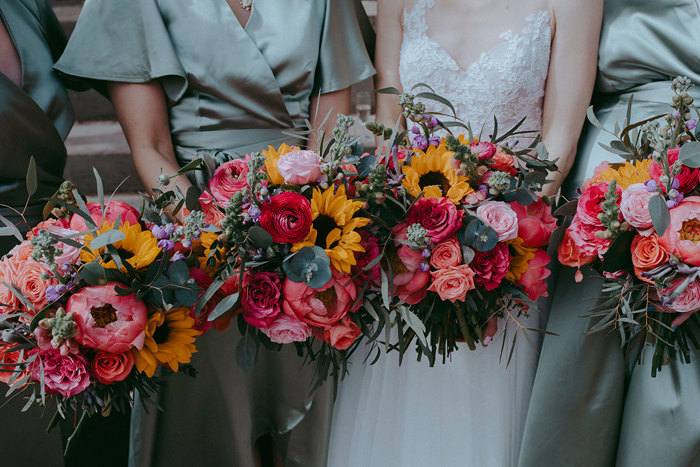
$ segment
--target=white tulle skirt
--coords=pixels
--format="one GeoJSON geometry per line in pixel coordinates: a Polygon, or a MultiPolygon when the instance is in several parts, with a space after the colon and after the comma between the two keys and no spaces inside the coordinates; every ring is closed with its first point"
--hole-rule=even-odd
{"type": "MultiPolygon", "coordinates": [[[[506,367],[507,351],[500,362],[501,341],[497,340],[487,347],[469,351],[466,345],[452,355],[452,360],[444,364],[438,362],[432,369],[426,361],[416,362],[414,351],[407,353],[400,367],[397,352],[385,353],[374,365],[362,364],[366,353],[360,349],[354,354],[349,374],[341,384],[335,406],[328,465],[332,467],[397,467],[454,466],[505,467],[516,466],[538,358],[539,335],[529,333],[530,340],[536,343],[534,349],[522,335],[518,336],[510,365],[506,367]]],[[[532,326],[539,317],[529,317],[527,325],[532,326]]],[[[505,346],[510,346],[512,340],[509,336],[505,346]]]]}

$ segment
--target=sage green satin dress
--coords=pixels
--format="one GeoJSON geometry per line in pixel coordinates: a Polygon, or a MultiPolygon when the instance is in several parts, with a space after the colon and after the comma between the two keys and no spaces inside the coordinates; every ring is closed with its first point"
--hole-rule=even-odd
{"type": "MultiPolygon", "coordinates": [[[[287,142],[297,142],[282,132],[301,125],[310,114],[310,99],[315,95],[344,89],[375,74],[367,51],[374,36],[359,0],[254,0],[249,22],[243,28],[225,0],[91,0],[86,3],[67,48],[56,68],[62,73],[91,80],[139,83],[159,79],[168,99],[170,127],[178,161],[183,164],[192,159],[198,150],[207,150],[220,161],[287,142]]],[[[212,331],[202,338],[192,362],[199,372],[194,380],[180,374],[167,380],[158,400],[164,411],[134,409],[131,465],[213,465],[252,466],[254,441],[263,434],[274,435],[288,466],[320,466],[325,464],[332,403],[332,383],[311,394],[313,366],[305,366],[292,347],[280,353],[261,350],[254,371],[249,376],[235,363],[235,348],[240,338],[235,325],[225,332],[212,331]]]]}
{"type": "MultiPolygon", "coordinates": [[[[547,330],[559,335],[545,337],[528,416],[519,465],[523,467],[561,466],[680,467],[700,465],[700,352],[694,352],[692,364],[672,362],[652,379],[649,357],[640,366],[626,360],[617,332],[585,335],[592,321],[584,317],[600,295],[602,281],[587,269],[583,283],[574,283],[574,269],[560,266],[547,330]]],[[[667,112],[671,100],[670,82],[675,76],[686,75],[700,86],[700,2],[696,0],[606,0],[599,56],[598,77],[594,99],[595,113],[605,128],[613,129],[615,122],[623,124],[629,98],[634,95],[632,121],[667,112]]],[[[609,143],[610,137],[588,123],[580,141],[575,166],[567,180],[566,193],[576,197],[575,189],[593,174],[594,168],[604,160],[617,162],[622,159],[600,148],[598,142],[609,143]]],[[[700,103],[700,88],[694,91],[695,102],[700,103]]]]}

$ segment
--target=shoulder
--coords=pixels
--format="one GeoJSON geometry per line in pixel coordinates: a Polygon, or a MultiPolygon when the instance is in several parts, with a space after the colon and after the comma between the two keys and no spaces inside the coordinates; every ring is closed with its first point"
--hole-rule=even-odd
{"type": "Polygon", "coordinates": [[[400,21],[402,17],[404,9],[408,3],[415,4],[416,0],[377,0],[377,15],[387,19],[394,19],[400,21]]]}
{"type": "Polygon", "coordinates": [[[550,0],[550,5],[552,16],[553,29],[556,33],[556,29],[567,30],[571,27],[575,29],[577,25],[594,24],[599,24],[602,20],[603,6],[604,0],[588,0],[584,1],[578,0],[550,0]]]}

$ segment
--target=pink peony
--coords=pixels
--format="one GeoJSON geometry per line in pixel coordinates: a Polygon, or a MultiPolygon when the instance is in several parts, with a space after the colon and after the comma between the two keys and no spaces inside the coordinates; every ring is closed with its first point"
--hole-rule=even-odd
{"type": "Polygon", "coordinates": [[[557,220],[551,214],[551,207],[546,205],[541,199],[528,206],[523,206],[517,202],[512,202],[510,205],[518,217],[518,237],[523,238],[523,245],[527,247],[542,247],[548,244],[551,235],[557,227],[557,220]]]}
{"type": "Polygon", "coordinates": [[[534,301],[543,296],[547,296],[547,282],[544,280],[551,275],[551,271],[547,267],[551,260],[549,256],[544,250],[538,249],[535,253],[535,257],[528,262],[527,270],[521,276],[517,283],[524,287],[525,291],[530,299],[534,301]]]}
{"type": "Polygon", "coordinates": [[[42,365],[35,361],[32,367],[32,379],[37,382],[41,381],[41,369],[43,365],[45,387],[47,394],[59,394],[65,397],[71,397],[84,391],[90,384],[90,379],[85,358],[81,355],[63,355],[57,350],[40,350],[37,359],[41,361],[42,365]]]}
{"type": "Polygon", "coordinates": [[[454,235],[461,228],[464,211],[458,209],[450,199],[444,198],[421,198],[414,203],[407,215],[407,225],[419,224],[427,231],[427,235],[433,243],[438,243],[445,239],[454,235]]]}
{"type": "Polygon", "coordinates": [[[437,269],[442,269],[457,266],[463,262],[462,251],[460,242],[455,237],[451,237],[437,244],[432,251],[430,262],[431,266],[437,269]]]}
{"type": "MultiPolygon", "coordinates": [[[[112,200],[106,205],[104,213],[104,221],[108,223],[114,223],[119,217],[121,226],[126,223],[133,225],[139,224],[139,211],[127,203],[117,200],[112,200]]],[[[87,206],[91,216],[97,226],[103,225],[103,215],[101,207],[99,203],[89,202],[87,206]]],[[[71,218],[69,229],[80,232],[84,232],[88,230],[84,219],[80,216],[74,214],[71,218]]]]}
{"type": "Polygon", "coordinates": [[[91,365],[92,372],[99,382],[106,385],[121,381],[127,378],[131,371],[134,365],[134,358],[132,353],[128,352],[116,354],[108,352],[100,351],[94,355],[91,365]]]}
{"type": "Polygon", "coordinates": [[[474,278],[475,274],[473,270],[467,265],[455,266],[437,270],[431,273],[433,282],[428,290],[435,292],[440,296],[441,300],[454,302],[465,300],[467,292],[475,288],[474,278]]]}
{"type": "Polygon", "coordinates": [[[392,230],[396,240],[395,245],[396,249],[389,249],[388,253],[391,264],[394,277],[393,283],[394,287],[393,295],[397,296],[402,301],[410,305],[416,304],[422,300],[427,293],[427,289],[430,279],[430,272],[421,270],[420,266],[424,259],[421,253],[408,247],[405,243],[407,240],[406,235],[407,227],[405,223],[401,223],[392,230]]]}
{"type": "Polygon", "coordinates": [[[514,210],[505,202],[497,201],[488,201],[477,208],[476,213],[479,218],[493,229],[498,235],[499,242],[505,242],[517,238],[518,234],[518,217],[514,210]]]}
{"type": "MultiPolygon", "coordinates": [[[[605,200],[605,196],[608,190],[610,182],[605,181],[593,185],[587,190],[583,192],[578,202],[576,216],[582,223],[598,226],[602,225],[600,221],[597,216],[602,213],[601,203],[605,200]]],[[[617,185],[618,202],[622,191],[621,187],[617,185]]]]}
{"type": "MultiPolygon", "coordinates": [[[[679,325],[686,321],[689,317],[700,309],[700,284],[696,281],[689,284],[685,290],[670,306],[671,309],[680,314],[672,323],[674,327],[679,325]]],[[[682,279],[675,281],[672,286],[661,291],[661,295],[666,295],[671,294],[682,281],[682,279]]],[[[665,307],[658,307],[663,311],[665,307]]]]}
{"type": "MultiPolygon", "coordinates": [[[[678,192],[679,191],[685,194],[690,192],[698,185],[700,178],[700,168],[696,168],[692,169],[686,166],[682,166],[680,174],[676,177],[679,182],[678,192]]],[[[649,168],[649,176],[659,184],[664,192],[667,188],[659,182],[660,175],[663,175],[663,168],[657,163],[653,161],[649,168]]],[[[678,159],[680,151],[680,148],[673,148],[668,150],[667,154],[669,165],[673,165],[678,159]]]]}
{"type": "Polygon", "coordinates": [[[692,196],[684,199],[678,206],[670,210],[671,222],[665,233],[660,239],[659,243],[666,251],[676,256],[686,263],[695,266],[700,266],[700,197],[696,196],[692,196]]]}
{"type": "Polygon", "coordinates": [[[334,325],[344,317],[350,311],[357,294],[356,288],[350,276],[334,270],[332,279],[326,285],[319,289],[312,289],[305,284],[296,282],[286,279],[283,285],[284,300],[283,305],[283,311],[290,316],[296,317],[310,326],[327,328],[334,325]]]}
{"type": "Polygon", "coordinates": [[[323,161],[320,156],[312,151],[304,150],[297,150],[281,155],[277,164],[280,175],[284,178],[286,184],[302,185],[322,182],[326,177],[322,174],[321,168],[323,161]]]}
{"type": "Polygon", "coordinates": [[[350,347],[361,334],[361,329],[349,316],[345,316],[338,324],[324,329],[324,341],[339,350],[344,350],[350,347]]]}
{"type": "Polygon", "coordinates": [[[642,235],[647,236],[651,234],[653,230],[653,225],[649,209],[649,200],[655,195],[648,191],[643,183],[638,183],[631,185],[622,192],[620,206],[620,211],[624,219],[642,235]]]}
{"type": "Polygon", "coordinates": [[[281,312],[282,293],[280,279],[277,274],[269,272],[258,272],[245,278],[243,286],[242,302],[244,319],[250,324],[258,328],[265,328],[269,326],[281,312]]]}
{"type": "Polygon", "coordinates": [[[280,344],[289,344],[295,342],[302,342],[308,339],[312,334],[311,328],[295,316],[290,316],[286,314],[280,314],[273,320],[267,328],[263,328],[262,331],[271,341],[280,344]]]}
{"type": "Polygon", "coordinates": [[[248,186],[247,181],[247,177],[249,169],[246,159],[234,159],[223,164],[218,167],[208,182],[208,188],[216,200],[220,207],[225,208],[229,206],[229,200],[233,194],[248,186]]]}
{"type": "Polygon", "coordinates": [[[143,346],[145,337],[144,331],[147,323],[148,314],[145,304],[133,294],[125,296],[119,296],[114,288],[122,285],[113,282],[103,286],[89,286],[72,295],[67,302],[66,310],[68,314],[75,313],[75,320],[79,329],[79,335],[77,339],[80,344],[90,348],[115,353],[125,352],[134,347],[140,350],[143,346]]]}
{"type": "Polygon", "coordinates": [[[504,278],[510,267],[511,257],[506,243],[499,243],[492,250],[485,252],[476,252],[474,260],[469,264],[476,275],[474,280],[477,285],[481,286],[490,291],[495,289],[500,285],[504,278]]]}

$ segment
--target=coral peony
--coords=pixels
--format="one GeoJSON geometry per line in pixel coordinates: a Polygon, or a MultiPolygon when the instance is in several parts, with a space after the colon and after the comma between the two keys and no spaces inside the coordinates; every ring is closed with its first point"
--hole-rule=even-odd
{"type": "Polygon", "coordinates": [[[511,258],[507,244],[503,243],[498,243],[492,250],[485,252],[476,252],[474,260],[469,264],[476,275],[474,280],[476,284],[483,287],[487,290],[494,290],[500,285],[509,269],[511,258]]]}
{"type": "Polygon", "coordinates": [[[422,198],[416,201],[408,212],[406,221],[408,225],[419,224],[427,231],[427,235],[433,243],[438,243],[445,239],[454,235],[462,227],[462,219],[464,212],[456,207],[449,198],[422,198]]]}
{"type": "Polygon", "coordinates": [[[134,358],[132,353],[128,352],[116,354],[99,350],[94,356],[91,365],[91,369],[93,374],[101,384],[110,384],[116,382],[123,381],[130,373],[134,365],[134,358]]]}
{"type": "Polygon", "coordinates": [[[295,342],[302,342],[309,338],[312,334],[311,328],[305,323],[300,320],[295,316],[291,316],[286,314],[279,314],[267,327],[262,329],[262,332],[273,342],[280,344],[289,344],[295,342]]]}
{"type": "MultiPolygon", "coordinates": [[[[106,206],[104,213],[104,222],[103,215],[100,203],[88,202],[87,206],[91,216],[97,226],[101,226],[105,222],[112,224],[119,218],[120,220],[120,225],[127,223],[134,225],[139,223],[139,211],[127,203],[117,200],[112,200],[106,206]]],[[[73,215],[71,218],[69,229],[80,232],[84,232],[88,230],[85,220],[80,215],[73,215]]]]}
{"type": "Polygon", "coordinates": [[[51,349],[38,351],[37,359],[41,361],[42,365],[39,365],[36,360],[32,366],[32,379],[37,382],[41,381],[41,372],[43,368],[45,388],[47,394],[59,394],[65,397],[71,397],[84,391],[90,384],[90,379],[85,358],[79,354],[62,355],[58,350],[51,349]]]}
{"type": "Polygon", "coordinates": [[[649,200],[655,195],[649,191],[642,182],[637,184],[632,184],[622,192],[620,206],[620,212],[624,219],[642,235],[647,236],[653,231],[653,224],[649,210],[649,200]]]}
{"type": "Polygon", "coordinates": [[[113,282],[103,286],[89,286],[72,295],[67,302],[66,309],[67,314],[75,313],[75,320],[79,329],[79,334],[76,339],[81,345],[95,349],[115,353],[125,352],[135,347],[140,349],[143,345],[145,336],[144,331],[148,316],[146,305],[133,294],[125,296],[117,295],[115,288],[122,285],[113,282]]]}
{"type": "Polygon", "coordinates": [[[498,235],[498,241],[503,242],[515,239],[518,235],[518,217],[515,211],[507,203],[499,201],[488,201],[478,207],[476,211],[477,216],[494,230],[498,235]]]}
{"type": "Polygon", "coordinates": [[[475,274],[473,270],[467,265],[453,266],[444,269],[440,269],[431,273],[433,282],[428,290],[436,292],[443,301],[449,301],[453,302],[465,300],[467,292],[475,288],[474,278],[475,274]]]}
{"type": "MultiPolygon", "coordinates": [[[[696,168],[692,169],[683,165],[680,173],[676,178],[678,179],[679,185],[678,191],[685,194],[690,192],[696,187],[700,180],[700,168],[696,168]]],[[[653,161],[649,168],[649,176],[659,184],[665,192],[666,187],[660,183],[659,179],[663,174],[663,168],[657,163],[653,161]]],[[[680,148],[673,148],[668,150],[668,163],[672,166],[678,159],[680,151],[680,148]]]]}
{"type": "Polygon", "coordinates": [[[229,206],[229,201],[233,194],[248,186],[247,181],[247,176],[249,171],[248,162],[244,159],[234,159],[219,166],[209,180],[207,185],[209,190],[216,200],[220,207],[225,208],[229,206]]]}
{"type": "Polygon", "coordinates": [[[281,301],[282,293],[280,279],[277,274],[270,272],[258,272],[245,278],[243,286],[242,302],[244,319],[250,324],[259,328],[267,328],[281,312],[281,301]]]}
{"type": "Polygon", "coordinates": [[[541,199],[527,206],[523,206],[517,202],[510,203],[510,206],[516,214],[518,218],[518,232],[517,236],[523,239],[523,245],[527,247],[542,247],[548,244],[551,235],[557,227],[557,220],[551,214],[551,207],[546,205],[541,199]]]}
{"type": "Polygon", "coordinates": [[[300,194],[293,192],[284,192],[270,198],[270,202],[263,204],[260,219],[260,226],[270,234],[275,242],[280,243],[298,243],[305,239],[309,233],[313,222],[313,217],[309,200],[300,194]]]}
{"type": "Polygon", "coordinates": [[[284,296],[283,309],[286,314],[298,318],[310,326],[326,328],[333,325],[339,321],[350,311],[357,294],[356,288],[350,276],[334,270],[332,279],[326,285],[319,289],[312,289],[305,284],[296,282],[286,279],[283,285],[283,292],[284,296]]]}
{"type": "Polygon", "coordinates": [[[312,151],[304,150],[297,150],[281,155],[277,163],[277,167],[280,175],[284,178],[285,183],[298,185],[302,185],[322,182],[326,177],[322,174],[321,168],[323,161],[320,156],[312,151]]]}
{"type": "Polygon", "coordinates": [[[436,245],[432,252],[430,260],[430,265],[437,269],[443,269],[461,264],[463,259],[461,245],[456,237],[450,237],[436,245]]]}
{"type": "Polygon", "coordinates": [[[700,266],[700,197],[696,196],[692,196],[684,199],[679,205],[670,211],[671,222],[665,233],[660,239],[660,245],[668,252],[676,256],[686,263],[696,266],[700,266]]]}
{"type": "Polygon", "coordinates": [[[547,296],[547,284],[545,280],[551,275],[551,271],[547,267],[551,260],[549,256],[544,250],[538,249],[533,259],[529,261],[527,270],[522,274],[517,283],[524,287],[526,293],[530,299],[534,301],[543,296],[547,296]]]}

